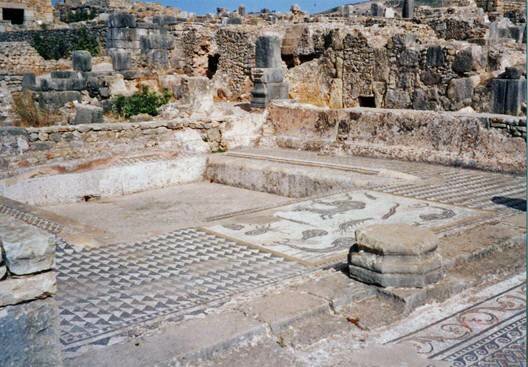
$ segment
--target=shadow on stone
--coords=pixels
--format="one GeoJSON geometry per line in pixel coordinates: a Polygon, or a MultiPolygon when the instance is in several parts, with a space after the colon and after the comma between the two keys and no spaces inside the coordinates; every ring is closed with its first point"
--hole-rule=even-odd
{"type": "Polygon", "coordinates": [[[527,206],[527,201],[524,199],[512,198],[501,196],[496,196],[491,199],[493,203],[504,206],[521,211],[526,212],[527,206]]]}

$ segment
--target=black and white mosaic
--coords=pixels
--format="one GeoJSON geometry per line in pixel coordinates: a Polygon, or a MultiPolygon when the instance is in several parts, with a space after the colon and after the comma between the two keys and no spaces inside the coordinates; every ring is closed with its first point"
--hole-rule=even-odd
{"type": "Polygon", "coordinates": [[[107,345],[129,332],[132,327],[150,322],[162,317],[172,317],[176,320],[186,314],[193,313],[211,302],[225,299],[232,295],[260,287],[301,274],[306,270],[301,266],[270,254],[251,249],[235,242],[195,229],[183,229],[136,244],[121,244],[90,250],[78,250],[64,243],[59,245],[57,256],[58,277],[61,338],[66,353],[75,351],[88,344],[107,345]]]}
{"type": "Polygon", "coordinates": [[[447,361],[453,367],[483,366],[488,367],[526,367],[526,316],[525,312],[526,304],[526,284],[520,284],[441,320],[395,341],[413,343],[419,353],[431,359],[447,361]]]}

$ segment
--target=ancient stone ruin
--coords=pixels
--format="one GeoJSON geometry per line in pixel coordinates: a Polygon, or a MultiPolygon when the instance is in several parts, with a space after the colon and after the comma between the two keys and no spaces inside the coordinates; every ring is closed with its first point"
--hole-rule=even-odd
{"type": "Polygon", "coordinates": [[[208,7],[209,14],[155,3],[124,0],[0,0],[0,366],[11,366],[381,366],[525,366],[526,356],[526,290],[525,261],[526,211],[526,17],[524,0],[381,0],[341,4],[331,9],[273,1],[270,9],[241,4],[227,8],[219,2],[198,2],[188,5],[208,7]]]}

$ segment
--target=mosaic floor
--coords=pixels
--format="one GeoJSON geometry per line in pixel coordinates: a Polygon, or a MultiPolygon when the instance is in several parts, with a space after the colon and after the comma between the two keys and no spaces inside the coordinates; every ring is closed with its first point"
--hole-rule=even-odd
{"type": "Polygon", "coordinates": [[[487,299],[395,341],[396,343],[409,342],[416,346],[417,351],[431,359],[446,361],[453,367],[486,366],[501,367],[523,367],[527,366],[526,357],[526,283],[523,283],[493,296],[487,299]]]}
{"type": "Polygon", "coordinates": [[[66,353],[73,352],[86,345],[108,345],[117,340],[131,328],[168,316],[175,321],[187,314],[198,312],[209,303],[301,274],[305,269],[299,265],[279,258],[194,229],[187,229],[173,232],[141,243],[117,245],[91,250],[77,250],[65,244],[59,246],[57,261],[59,289],[57,299],[59,303],[61,324],[61,339],[66,353]]]}
{"type": "Polygon", "coordinates": [[[355,230],[361,227],[377,223],[406,223],[417,226],[429,227],[437,231],[454,226],[462,222],[489,216],[487,212],[406,198],[373,191],[357,190],[293,204],[249,215],[235,217],[221,224],[208,227],[208,230],[275,252],[283,256],[312,265],[330,262],[342,262],[346,260],[346,253],[355,240],[355,230]]]}

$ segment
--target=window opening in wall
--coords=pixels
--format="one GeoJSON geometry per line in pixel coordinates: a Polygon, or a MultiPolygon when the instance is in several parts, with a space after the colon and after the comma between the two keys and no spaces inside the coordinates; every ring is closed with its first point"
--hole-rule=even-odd
{"type": "Polygon", "coordinates": [[[370,107],[374,108],[376,107],[375,98],[374,96],[359,96],[358,99],[360,107],[370,107]]]}
{"type": "Polygon", "coordinates": [[[2,8],[2,20],[11,22],[11,24],[20,25],[24,23],[24,9],[6,8],[2,8]]]}

